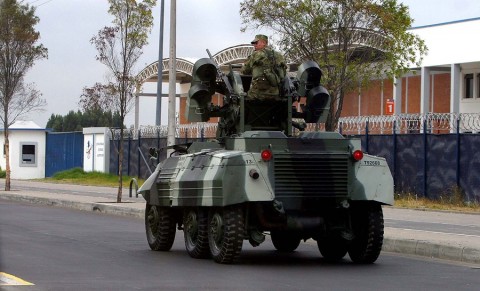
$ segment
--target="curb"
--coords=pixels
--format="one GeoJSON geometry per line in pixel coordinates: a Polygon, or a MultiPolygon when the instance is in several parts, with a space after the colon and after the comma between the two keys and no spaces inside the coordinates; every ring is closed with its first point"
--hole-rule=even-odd
{"type": "Polygon", "coordinates": [[[414,255],[431,258],[448,260],[478,264],[480,263],[480,250],[467,247],[446,245],[423,240],[403,239],[384,237],[382,251],[405,254],[414,255]]]}
{"type": "MultiPolygon", "coordinates": [[[[480,264],[480,249],[476,249],[468,247],[456,246],[435,243],[430,241],[410,239],[393,238],[386,236],[384,239],[382,251],[396,253],[413,255],[431,258],[448,260],[469,263],[480,264]]],[[[37,204],[49,206],[70,208],[82,211],[100,212],[106,214],[130,217],[144,219],[144,210],[128,207],[129,202],[122,204],[126,206],[114,205],[117,203],[99,202],[83,202],[58,199],[45,198],[2,193],[0,199],[20,202],[37,204]]]]}
{"type": "Polygon", "coordinates": [[[142,219],[144,218],[144,209],[136,209],[126,206],[131,203],[132,202],[127,202],[121,205],[126,205],[124,206],[114,205],[118,203],[100,202],[83,202],[39,197],[15,195],[16,194],[7,194],[3,193],[0,195],[0,199],[28,203],[43,205],[48,206],[61,207],[74,209],[82,211],[98,212],[106,214],[116,215],[121,216],[132,217],[142,219]]]}

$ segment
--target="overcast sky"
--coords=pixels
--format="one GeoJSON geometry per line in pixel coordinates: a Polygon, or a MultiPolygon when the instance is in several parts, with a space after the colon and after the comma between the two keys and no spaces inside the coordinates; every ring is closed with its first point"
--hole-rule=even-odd
{"type": "MultiPolygon", "coordinates": [[[[27,82],[34,82],[48,103],[45,112],[29,116],[25,119],[34,121],[39,125],[44,127],[52,113],[64,115],[71,110],[79,110],[78,101],[84,86],[91,86],[96,82],[103,82],[107,71],[105,66],[95,60],[96,51],[89,41],[102,27],[111,25],[112,18],[108,13],[108,2],[104,0],[24,0],[24,2],[37,6],[36,14],[41,19],[36,28],[41,34],[40,42],[50,51],[48,60],[38,61],[27,75],[27,82]]],[[[256,31],[240,32],[241,22],[239,14],[240,0],[177,0],[177,43],[176,56],[184,58],[198,58],[205,57],[207,47],[213,54],[227,47],[250,42],[256,31]]],[[[410,13],[414,21],[413,27],[480,17],[480,0],[400,0],[410,7],[410,13]]],[[[155,22],[150,38],[136,69],[139,71],[158,59],[160,12],[160,0],[154,10],[155,22]]],[[[155,99],[150,97],[142,97],[140,103],[140,125],[151,125],[155,124],[155,99]]],[[[169,45],[170,0],[165,0],[165,18],[164,57],[168,57],[169,45]]],[[[126,126],[133,124],[133,111],[127,117],[126,126]]],[[[163,105],[162,124],[166,124],[166,105],[163,105]]]]}

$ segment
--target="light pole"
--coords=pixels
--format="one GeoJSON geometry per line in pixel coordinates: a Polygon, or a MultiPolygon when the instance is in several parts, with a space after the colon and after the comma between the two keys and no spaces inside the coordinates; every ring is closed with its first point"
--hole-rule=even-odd
{"type": "Polygon", "coordinates": [[[161,118],[162,96],[162,90],[163,60],[163,45],[164,23],[164,0],[161,0],[160,13],[160,21],[159,44],[158,64],[157,83],[157,88],[156,111],[156,120],[155,125],[160,126],[161,124],[161,118]]]}
{"type": "MultiPolygon", "coordinates": [[[[170,60],[169,69],[169,86],[168,109],[168,123],[167,142],[167,146],[171,146],[175,144],[175,130],[176,126],[175,122],[176,88],[176,0],[171,0],[170,21],[170,51],[169,62],[170,60]]],[[[171,153],[168,150],[167,154],[171,153]]]]}

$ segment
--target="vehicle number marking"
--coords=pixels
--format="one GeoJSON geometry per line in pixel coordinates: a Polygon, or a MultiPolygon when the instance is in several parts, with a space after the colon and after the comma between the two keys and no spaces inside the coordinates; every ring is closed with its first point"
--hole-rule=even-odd
{"type": "Polygon", "coordinates": [[[363,165],[366,166],[380,166],[380,162],[378,161],[370,161],[366,160],[368,161],[363,161],[363,165]]]}

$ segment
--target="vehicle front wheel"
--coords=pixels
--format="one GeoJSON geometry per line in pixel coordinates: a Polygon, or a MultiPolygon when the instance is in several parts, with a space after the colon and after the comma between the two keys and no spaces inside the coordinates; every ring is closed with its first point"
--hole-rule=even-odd
{"type": "Polygon", "coordinates": [[[215,262],[226,264],[232,263],[239,255],[241,251],[244,237],[245,226],[243,209],[237,205],[220,208],[215,208],[211,210],[209,214],[208,237],[211,255],[215,262]]]}
{"type": "Polygon", "coordinates": [[[173,244],[175,238],[176,226],[175,218],[173,214],[173,210],[169,207],[164,207],[153,205],[147,203],[145,213],[145,223],[147,240],[149,245],[152,250],[157,251],[169,251],[173,244]]]}
{"type": "Polygon", "coordinates": [[[191,210],[186,210],[183,217],[184,235],[186,249],[189,255],[193,258],[206,258],[210,257],[210,253],[208,237],[208,215],[206,209],[189,209],[191,210]]]}

